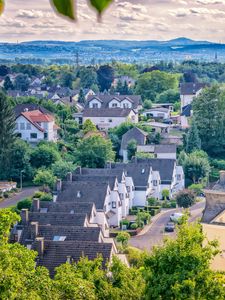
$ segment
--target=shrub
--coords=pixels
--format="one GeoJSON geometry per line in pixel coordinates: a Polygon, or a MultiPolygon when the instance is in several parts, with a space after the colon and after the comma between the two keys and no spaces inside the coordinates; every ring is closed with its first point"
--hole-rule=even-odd
{"type": "Polygon", "coordinates": [[[117,235],[116,240],[117,242],[121,243],[123,247],[126,247],[128,245],[128,241],[130,237],[130,234],[126,232],[121,232],[117,235]]]}
{"type": "Polygon", "coordinates": [[[134,230],[138,228],[138,227],[137,223],[132,223],[130,227],[130,228],[134,230]]]}
{"type": "Polygon", "coordinates": [[[186,189],[187,190],[184,190],[178,193],[176,197],[176,200],[179,207],[187,208],[191,206],[195,203],[195,197],[194,193],[190,190],[186,189]]]}
{"type": "Polygon", "coordinates": [[[24,199],[19,202],[18,202],[16,207],[19,211],[23,209],[30,209],[32,204],[32,199],[30,198],[26,198],[24,199]]]}
{"type": "Polygon", "coordinates": [[[172,208],[176,208],[176,206],[177,204],[175,200],[170,202],[170,207],[172,208]]]}
{"type": "Polygon", "coordinates": [[[10,194],[9,192],[4,192],[3,194],[4,198],[9,198],[10,194]]]}
{"type": "Polygon", "coordinates": [[[52,194],[48,193],[43,193],[43,194],[40,198],[41,201],[52,201],[53,199],[53,198],[52,194]]]}
{"type": "Polygon", "coordinates": [[[201,184],[193,184],[189,186],[188,189],[192,190],[195,194],[196,195],[200,195],[203,191],[203,185],[201,184]]]}
{"type": "Polygon", "coordinates": [[[162,208],[170,208],[171,206],[169,201],[162,201],[162,208]]]}
{"type": "Polygon", "coordinates": [[[33,196],[33,198],[41,198],[41,195],[42,197],[45,193],[41,191],[36,191],[33,196]]]}
{"type": "Polygon", "coordinates": [[[149,205],[149,206],[153,206],[156,205],[157,200],[155,199],[157,198],[151,197],[147,199],[147,201],[149,205]]]}

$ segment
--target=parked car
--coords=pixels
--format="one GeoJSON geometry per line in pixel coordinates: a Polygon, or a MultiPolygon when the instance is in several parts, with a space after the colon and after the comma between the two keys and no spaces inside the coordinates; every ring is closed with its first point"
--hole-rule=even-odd
{"type": "Polygon", "coordinates": [[[174,124],[173,123],[173,120],[171,119],[165,119],[164,118],[163,123],[170,125],[174,124]]]}
{"type": "Polygon", "coordinates": [[[174,232],[175,228],[175,224],[172,222],[168,222],[165,227],[165,232],[174,232]]]}
{"type": "Polygon", "coordinates": [[[175,222],[173,223],[178,223],[184,215],[183,213],[174,213],[170,215],[170,221],[175,222]]]}

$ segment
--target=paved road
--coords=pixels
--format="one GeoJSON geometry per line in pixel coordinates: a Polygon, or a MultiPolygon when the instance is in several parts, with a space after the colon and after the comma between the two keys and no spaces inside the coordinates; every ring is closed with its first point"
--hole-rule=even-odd
{"type": "MultiPolygon", "coordinates": [[[[133,237],[129,240],[130,245],[138,248],[144,250],[150,251],[153,246],[162,244],[163,240],[165,236],[171,236],[171,237],[175,236],[175,233],[166,233],[164,232],[164,228],[165,224],[169,221],[169,216],[176,211],[180,210],[178,209],[174,209],[168,211],[161,215],[154,221],[149,229],[145,234],[133,237]]],[[[205,204],[205,200],[196,204],[190,208],[191,216],[189,220],[191,222],[195,221],[196,219],[201,217],[205,204]]]]}
{"type": "Polygon", "coordinates": [[[9,207],[15,205],[20,201],[27,197],[29,197],[33,195],[35,191],[36,191],[40,188],[36,187],[28,187],[30,188],[25,188],[20,192],[9,199],[4,200],[6,201],[0,202],[0,208],[4,208],[9,207]]]}

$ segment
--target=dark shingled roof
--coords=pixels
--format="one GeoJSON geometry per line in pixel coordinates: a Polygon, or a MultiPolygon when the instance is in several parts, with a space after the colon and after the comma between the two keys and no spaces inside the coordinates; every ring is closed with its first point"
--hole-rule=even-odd
{"type": "Polygon", "coordinates": [[[149,134],[140,129],[136,127],[134,127],[128,131],[122,136],[121,149],[122,149],[126,150],[128,145],[129,141],[134,140],[136,141],[138,145],[144,145],[146,141],[146,138],[148,135],[149,134]]]}
{"type": "Polygon", "coordinates": [[[132,109],[114,108],[85,108],[83,112],[83,117],[125,117],[129,116],[129,115],[132,110],[132,109]]]}
{"type": "Polygon", "coordinates": [[[45,213],[33,212],[29,212],[29,222],[39,222],[40,225],[49,225],[47,224],[53,225],[72,226],[84,226],[86,218],[87,218],[87,214],[82,213],[82,214],[58,213],[45,213]]]}
{"type": "MultiPolygon", "coordinates": [[[[66,236],[66,241],[72,240],[77,241],[93,241],[98,242],[100,237],[101,231],[100,227],[88,227],[66,226],[58,226],[40,225],[42,226],[38,226],[38,233],[37,237],[44,237],[46,241],[47,240],[53,240],[54,236],[66,236]]],[[[32,241],[33,240],[31,234],[31,226],[29,225],[24,227],[20,238],[20,243],[24,245],[26,245],[32,241]]]]}
{"type": "Polygon", "coordinates": [[[52,114],[52,113],[43,107],[37,104],[19,104],[15,106],[14,111],[16,118],[23,112],[27,111],[25,110],[31,111],[38,110],[45,114],[52,114]]]}
{"type": "Polygon", "coordinates": [[[123,181],[122,180],[123,174],[123,170],[121,169],[114,169],[96,168],[82,168],[78,167],[73,174],[74,177],[76,174],[80,175],[97,176],[105,177],[110,176],[116,176],[119,182],[123,181]]]}
{"type": "Polygon", "coordinates": [[[120,102],[126,99],[130,101],[132,104],[132,108],[135,109],[140,105],[141,105],[141,96],[139,95],[119,95],[101,94],[96,94],[98,95],[89,96],[87,100],[86,107],[87,108],[88,108],[89,102],[94,99],[95,99],[99,100],[102,104],[102,108],[108,108],[109,106],[109,102],[115,99],[120,102]]]}
{"type": "Polygon", "coordinates": [[[162,184],[170,183],[172,180],[173,173],[176,161],[175,159],[156,159],[158,158],[147,159],[143,158],[145,159],[136,159],[137,162],[141,163],[145,162],[146,163],[150,166],[152,167],[153,171],[159,171],[162,184]]]}
{"type": "Polygon", "coordinates": [[[80,181],[76,182],[77,181],[70,182],[64,181],[62,187],[62,191],[58,193],[57,201],[60,202],[92,202],[95,204],[96,208],[101,210],[104,208],[105,200],[105,199],[109,185],[108,183],[85,182],[80,181]]]}
{"type": "MultiPolygon", "coordinates": [[[[51,212],[52,213],[69,213],[74,212],[72,213],[87,214],[89,217],[94,207],[94,206],[93,202],[77,202],[73,203],[69,202],[56,202],[40,201],[40,209],[43,208],[47,208],[47,213],[51,212]]],[[[33,205],[31,208],[31,211],[35,211],[33,205]]]]}
{"type": "Polygon", "coordinates": [[[73,181],[93,182],[100,183],[108,183],[110,187],[111,190],[113,190],[115,186],[117,177],[114,175],[108,176],[101,175],[103,176],[93,175],[73,175],[73,181]]]}
{"type": "Polygon", "coordinates": [[[202,83],[181,83],[180,87],[180,91],[181,95],[195,95],[198,91],[206,86],[206,84],[202,83]]]}
{"type": "MultiPolygon", "coordinates": [[[[91,242],[83,241],[82,243],[79,241],[61,241],[56,242],[52,241],[44,241],[44,252],[43,256],[39,256],[37,262],[37,266],[44,266],[48,268],[51,276],[54,276],[54,269],[67,261],[68,257],[70,257],[70,261],[78,262],[81,257],[86,257],[91,260],[95,259],[101,253],[103,260],[103,267],[110,260],[112,252],[113,246],[111,243],[103,243],[91,242]]],[[[36,241],[31,249],[37,250],[37,243],[36,241]]]]}
{"type": "Polygon", "coordinates": [[[111,168],[114,169],[119,169],[124,170],[126,175],[133,178],[133,180],[135,188],[138,187],[145,187],[148,185],[148,181],[151,169],[151,168],[148,163],[142,162],[144,163],[117,163],[111,164],[111,168]]]}
{"type": "Polygon", "coordinates": [[[175,144],[158,144],[160,145],[155,145],[155,151],[153,152],[158,153],[176,153],[176,148],[177,148],[175,144]]]}

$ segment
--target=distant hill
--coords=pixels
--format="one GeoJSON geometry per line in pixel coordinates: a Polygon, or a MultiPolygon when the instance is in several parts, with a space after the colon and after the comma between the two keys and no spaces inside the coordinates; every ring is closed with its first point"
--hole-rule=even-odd
{"type": "Polygon", "coordinates": [[[128,40],[87,40],[76,42],[70,42],[50,40],[41,40],[18,43],[0,43],[0,61],[17,61],[25,63],[52,63],[65,63],[76,62],[77,52],[79,56],[79,62],[83,64],[89,64],[94,61],[99,63],[108,62],[112,60],[117,60],[125,62],[137,62],[144,63],[152,61],[166,60],[181,61],[187,59],[196,59],[200,60],[213,61],[217,52],[218,60],[225,61],[225,45],[206,41],[197,41],[183,37],[178,38],[166,41],[148,40],[144,41],[128,40]]]}

